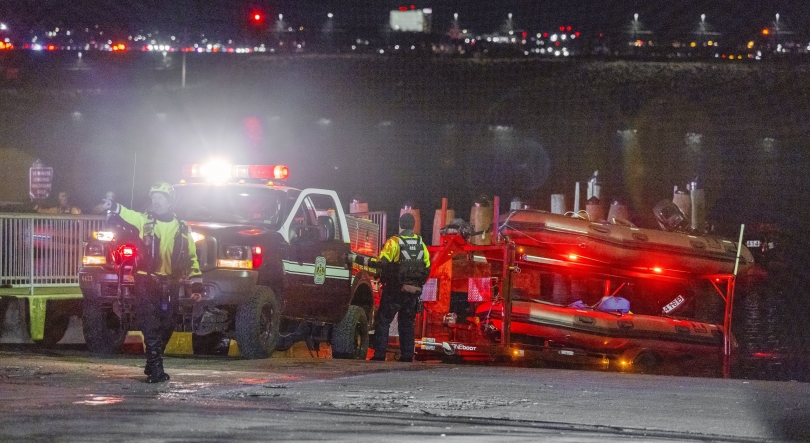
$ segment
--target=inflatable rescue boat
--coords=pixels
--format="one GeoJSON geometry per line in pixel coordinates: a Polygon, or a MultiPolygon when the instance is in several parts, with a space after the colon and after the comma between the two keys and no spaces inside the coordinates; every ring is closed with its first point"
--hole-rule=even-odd
{"type": "MultiPolygon", "coordinates": [[[[590,308],[569,307],[536,300],[532,301],[513,301],[511,321],[511,337],[514,342],[530,344],[540,344],[551,347],[575,348],[614,358],[625,358],[632,362],[640,353],[645,353],[659,360],[671,360],[714,357],[719,356],[723,345],[723,334],[720,326],[712,324],[670,317],[614,312],[605,312],[590,308]]],[[[479,304],[475,312],[483,331],[490,330],[496,337],[503,326],[503,304],[499,302],[479,304]]]]}
{"type": "MultiPolygon", "coordinates": [[[[737,255],[737,245],[732,241],[718,237],[640,228],[627,224],[614,224],[593,222],[579,218],[565,216],[537,210],[518,210],[508,213],[501,221],[500,232],[518,245],[537,247],[553,255],[568,257],[576,256],[599,263],[631,269],[651,269],[681,272],[699,275],[733,274],[737,255]]],[[[738,273],[742,273],[753,264],[753,256],[743,244],[741,248],[738,273]]]]}

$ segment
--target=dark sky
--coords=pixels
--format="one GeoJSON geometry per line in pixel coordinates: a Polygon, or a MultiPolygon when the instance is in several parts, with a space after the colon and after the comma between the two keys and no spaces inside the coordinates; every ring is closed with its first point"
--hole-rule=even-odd
{"type": "Polygon", "coordinates": [[[580,0],[412,0],[408,2],[385,0],[170,0],[0,0],[0,20],[17,27],[47,29],[56,26],[87,26],[97,24],[120,27],[129,30],[156,28],[173,31],[184,29],[228,33],[231,29],[246,25],[248,11],[255,9],[265,10],[270,18],[282,12],[288,24],[321,27],[328,11],[334,13],[339,26],[346,28],[381,28],[387,20],[388,12],[398,6],[414,4],[418,8],[429,7],[434,10],[434,29],[442,30],[448,27],[454,12],[458,12],[462,25],[479,34],[498,30],[509,12],[513,13],[516,27],[531,30],[552,29],[562,24],[569,24],[585,32],[620,32],[629,25],[634,13],[640,13],[640,22],[660,35],[676,35],[690,32],[696,28],[701,14],[706,14],[709,25],[727,35],[746,35],[757,32],[774,20],[774,16],[778,11],[783,28],[798,31],[810,27],[810,14],[807,0],[580,0]]]}

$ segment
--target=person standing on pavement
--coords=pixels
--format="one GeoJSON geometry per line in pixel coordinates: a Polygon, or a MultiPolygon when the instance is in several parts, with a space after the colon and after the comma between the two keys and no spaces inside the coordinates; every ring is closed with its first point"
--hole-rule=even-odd
{"type": "Polygon", "coordinates": [[[421,291],[430,274],[430,257],[426,246],[421,237],[413,232],[415,219],[411,213],[404,213],[398,221],[402,230],[399,235],[393,236],[387,240],[377,260],[381,273],[383,288],[380,304],[376,314],[376,327],[374,337],[374,354],[371,360],[384,361],[388,345],[389,329],[395,315],[398,315],[398,327],[400,347],[400,362],[412,362],[414,355],[414,324],[417,311],[421,311],[421,291]]]}
{"type": "Polygon", "coordinates": [[[134,211],[106,198],[103,207],[138,229],[143,243],[136,262],[135,289],[137,301],[136,314],[144,339],[146,357],[145,374],[147,383],[165,382],[171,378],[163,369],[163,352],[174,328],[173,315],[181,284],[190,283],[192,297],[203,292],[202,280],[196,253],[196,247],[187,224],[170,211],[175,199],[175,190],[167,182],[158,182],[150,188],[151,210],[145,214],[134,211]]]}

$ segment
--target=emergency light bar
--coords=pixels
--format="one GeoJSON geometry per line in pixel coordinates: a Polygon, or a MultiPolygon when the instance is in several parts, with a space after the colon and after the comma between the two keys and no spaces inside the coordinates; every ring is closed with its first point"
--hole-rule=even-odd
{"type": "Polygon", "coordinates": [[[235,165],[215,163],[210,163],[206,164],[188,164],[183,166],[183,176],[194,178],[203,178],[209,180],[250,179],[286,180],[289,175],[289,168],[284,165],[235,165]]]}

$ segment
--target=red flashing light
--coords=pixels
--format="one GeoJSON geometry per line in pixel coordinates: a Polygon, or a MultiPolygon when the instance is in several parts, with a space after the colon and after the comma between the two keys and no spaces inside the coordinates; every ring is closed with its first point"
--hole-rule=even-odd
{"type": "Polygon", "coordinates": [[[255,22],[260,22],[262,19],[262,15],[259,13],[254,13],[252,17],[255,22]]]}
{"type": "Polygon", "coordinates": [[[560,31],[564,31],[565,29],[565,27],[564,26],[560,26],[559,29],[560,31]]]}
{"type": "Polygon", "coordinates": [[[577,37],[581,36],[580,35],[580,31],[579,33],[578,31],[573,34],[577,37]]]}
{"type": "Polygon", "coordinates": [[[558,40],[556,43],[555,41],[555,46],[560,46],[560,42],[558,40]]]}
{"type": "Polygon", "coordinates": [[[254,246],[252,251],[253,252],[252,257],[253,270],[254,269],[258,269],[261,265],[263,261],[262,248],[261,246],[254,246]]]}
{"type": "Polygon", "coordinates": [[[549,34],[546,32],[547,33],[543,33],[543,38],[548,38],[549,34]]]}
{"type": "Polygon", "coordinates": [[[407,7],[403,6],[401,6],[397,9],[400,11],[406,11],[408,10],[407,7]]]}
{"type": "Polygon", "coordinates": [[[572,29],[572,27],[571,26],[567,26],[566,29],[567,31],[571,31],[572,29]]]}
{"type": "Polygon", "coordinates": [[[230,179],[242,179],[249,178],[253,179],[280,180],[286,180],[289,176],[289,168],[284,165],[237,165],[212,163],[213,164],[187,164],[183,166],[182,173],[183,176],[193,178],[202,178],[210,180],[215,180],[226,181],[230,179]]]}
{"type": "Polygon", "coordinates": [[[415,9],[415,5],[411,4],[410,7],[411,10],[414,10],[415,9]]]}
{"type": "Polygon", "coordinates": [[[121,260],[121,261],[135,257],[137,253],[135,246],[127,244],[121,245],[118,249],[118,254],[121,260]]]}

